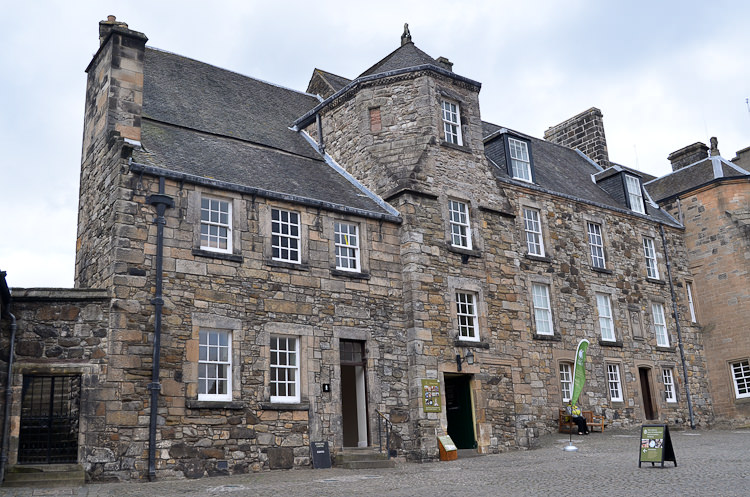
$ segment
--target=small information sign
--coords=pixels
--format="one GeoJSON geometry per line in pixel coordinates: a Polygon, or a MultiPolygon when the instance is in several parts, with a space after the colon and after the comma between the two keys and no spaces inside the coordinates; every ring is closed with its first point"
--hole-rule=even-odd
{"type": "Polygon", "coordinates": [[[677,466],[675,454],[672,446],[671,439],[667,425],[642,425],[641,432],[639,452],[639,468],[643,462],[651,462],[652,466],[656,463],[660,463],[663,468],[665,461],[671,461],[677,466]]]}
{"type": "Polygon", "coordinates": [[[310,447],[313,466],[316,469],[322,469],[331,468],[331,461],[328,441],[319,441],[317,442],[311,442],[310,447]]]}
{"type": "Polygon", "coordinates": [[[423,408],[424,412],[441,412],[442,409],[441,404],[439,380],[433,379],[421,379],[422,389],[421,395],[422,393],[423,408]]]}
{"type": "Polygon", "coordinates": [[[457,459],[457,448],[449,435],[438,436],[439,446],[440,460],[446,461],[447,460],[453,460],[457,459]]]}

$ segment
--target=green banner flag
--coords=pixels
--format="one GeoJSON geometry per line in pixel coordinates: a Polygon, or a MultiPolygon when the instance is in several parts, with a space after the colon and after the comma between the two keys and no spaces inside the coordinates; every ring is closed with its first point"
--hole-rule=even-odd
{"type": "Polygon", "coordinates": [[[585,381],[585,365],[587,350],[590,342],[586,339],[582,339],[577,346],[573,375],[573,390],[570,401],[570,405],[573,406],[577,403],[579,396],[582,391],[585,381]]]}

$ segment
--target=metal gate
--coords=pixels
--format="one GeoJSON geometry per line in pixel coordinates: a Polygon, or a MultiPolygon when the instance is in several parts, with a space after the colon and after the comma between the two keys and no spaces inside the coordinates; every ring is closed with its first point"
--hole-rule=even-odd
{"type": "Polygon", "coordinates": [[[79,407],[81,376],[56,376],[24,375],[23,382],[18,459],[18,464],[51,464],[76,463],[78,448],[79,407]]]}

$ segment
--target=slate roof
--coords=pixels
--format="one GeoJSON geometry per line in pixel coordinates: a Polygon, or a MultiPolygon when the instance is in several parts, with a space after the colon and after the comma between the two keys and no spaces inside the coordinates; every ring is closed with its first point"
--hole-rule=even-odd
{"type": "Polygon", "coordinates": [[[223,182],[223,187],[266,191],[290,198],[306,199],[345,209],[356,209],[377,215],[392,214],[378,203],[375,196],[336,171],[301,134],[289,129],[294,120],[319,103],[317,97],[267,83],[171,53],[147,48],[144,65],[144,87],[141,150],[133,153],[135,163],[169,170],[187,177],[223,182]]]}
{"type": "Polygon", "coordinates": [[[439,63],[426,53],[415,46],[412,41],[401,46],[362,73],[359,77],[369,76],[370,75],[429,64],[441,67],[439,63]]]}
{"type": "Polygon", "coordinates": [[[649,193],[655,201],[659,202],[663,200],[700,187],[713,181],[723,178],[750,177],[749,172],[719,156],[714,156],[706,158],[649,182],[644,185],[649,193]]]}
{"type": "MultiPolygon", "coordinates": [[[[496,177],[506,182],[510,181],[520,185],[526,183],[516,180],[512,180],[509,174],[505,153],[503,135],[509,134],[529,141],[535,176],[535,185],[550,192],[612,208],[629,210],[627,206],[613,197],[592,181],[591,175],[603,171],[600,167],[575,150],[486,122],[482,122],[485,139],[485,156],[498,167],[493,168],[496,177]]],[[[671,224],[676,222],[663,211],[648,205],[649,218],[671,224]]]]}
{"type": "Polygon", "coordinates": [[[331,88],[334,93],[340,90],[350,83],[353,80],[316,68],[314,71],[320,75],[324,81],[326,81],[331,88]]]}

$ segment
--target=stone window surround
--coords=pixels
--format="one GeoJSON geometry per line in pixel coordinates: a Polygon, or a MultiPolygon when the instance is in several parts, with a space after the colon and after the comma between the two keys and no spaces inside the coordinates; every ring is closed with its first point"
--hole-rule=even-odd
{"type": "Polygon", "coordinates": [[[559,400],[558,405],[562,405],[565,401],[563,401],[560,379],[560,365],[564,363],[570,364],[571,376],[573,372],[575,360],[575,350],[561,350],[553,349],[552,354],[552,363],[554,366],[552,373],[554,375],[552,380],[548,384],[555,387],[551,390],[551,394],[559,400]]]}
{"type": "Polygon", "coordinates": [[[369,227],[365,219],[352,216],[338,214],[334,217],[322,217],[322,228],[323,232],[322,237],[328,241],[330,258],[330,270],[332,275],[356,278],[369,278],[369,227]],[[335,244],[335,229],[334,222],[350,224],[354,224],[358,226],[359,245],[359,271],[354,271],[344,270],[336,267],[335,244]]]}
{"type": "Polygon", "coordinates": [[[445,296],[445,301],[449,303],[452,326],[449,332],[449,336],[455,343],[459,342],[463,343],[466,342],[473,343],[478,342],[482,343],[487,342],[487,338],[483,338],[489,331],[487,319],[487,310],[486,306],[485,293],[481,283],[474,279],[449,276],[447,281],[448,285],[448,292],[445,296]],[[477,333],[476,340],[472,340],[465,337],[461,337],[458,333],[459,326],[456,305],[455,295],[457,291],[468,292],[475,294],[475,307],[477,319],[476,327],[477,333]]]}
{"type": "Polygon", "coordinates": [[[247,216],[241,214],[246,212],[245,201],[239,198],[228,195],[227,192],[218,192],[204,187],[196,186],[195,190],[189,191],[187,197],[188,205],[185,220],[193,225],[193,255],[220,258],[242,263],[241,233],[248,230],[247,216]],[[229,201],[231,205],[231,214],[230,218],[232,226],[231,233],[231,252],[201,248],[201,200],[203,196],[229,201]]]}
{"type": "Polygon", "coordinates": [[[191,316],[191,338],[186,342],[185,349],[186,358],[183,364],[183,379],[185,386],[185,395],[192,407],[197,407],[228,404],[240,400],[242,396],[240,369],[241,359],[241,346],[244,336],[241,320],[212,314],[194,312],[191,316]],[[212,400],[208,401],[199,400],[198,391],[199,333],[201,329],[225,330],[231,333],[231,359],[232,369],[230,373],[231,377],[231,400],[221,401],[212,400]]]}
{"type": "Polygon", "coordinates": [[[625,378],[622,360],[614,358],[606,358],[604,364],[605,383],[606,391],[606,398],[608,398],[612,404],[624,404],[627,397],[624,378],[625,378]],[[617,366],[617,368],[619,379],[619,384],[621,399],[619,400],[612,400],[610,391],[609,378],[609,365],[617,366]]]}
{"type": "Polygon", "coordinates": [[[621,332],[622,326],[622,317],[619,312],[620,310],[617,305],[616,292],[613,288],[596,284],[591,286],[590,289],[594,294],[593,303],[593,310],[592,315],[594,318],[594,325],[600,346],[623,347],[623,341],[621,332]],[[601,338],[601,330],[599,325],[598,304],[596,298],[596,294],[603,294],[609,296],[610,306],[612,317],[613,330],[615,339],[614,341],[606,341],[601,338]]]}
{"type": "Polygon", "coordinates": [[[746,356],[742,357],[739,357],[726,360],[726,363],[728,378],[732,386],[732,391],[734,394],[734,398],[735,404],[741,404],[750,403],[750,393],[744,394],[739,394],[738,392],[737,383],[733,366],[739,363],[748,363],[750,366],[750,357],[746,356]]]}
{"type": "Polygon", "coordinates": [[[654,342],[659,349],[670,349],[672,342],[670,338],[670,327],[668,319],[667,302],[666,300],[660,297],[651,297],[648,302],[648,306],[650,321],[650,327],[654,342]],[[653,305],[656,304],[661,305],[661,308],[664,320],[665,334],[666,332],[667,345],[659,345],[656,336],[656,328],[655,317],[653,311],[653,305]]]}
{"type": "Polygon", "coordinates": [[[262,331],[257,334],[255,344],[259,347],[257,361],[257,366],[253,369],[263,372],[263,389],[259,392],[261,398],[257,399],[260,403],[263,410],[294,410],[305,409],[309,408],[310,389],[313,381],[308,374],[318,369],[313,358],[314,342],[314,327],[310,325],[305,325],[293,323],[275,322],[268,322],[263,325],[262,331]],[[270,340],[272,336],[298,338],[299,403],[291,403],[271,402],[270,385],[270,340]]]}
{"type": "Polygon", "coordinates": [[[610,259],[607,248],[608,244],[608,228],[606,220],[602,217],[596,216],[587,213],[583,213],[583,228],[584,238],[586,245],[589,263],[592,269],[600,271],[607,271],[610,264],[610,259]],[[589,241],[588,228],[588,223],[597,224],[601,227],[602,248],[605,264],[604,268],[594,266],[593,259],[591,253],[591,249],[589,241]]]}
{"type": "Polygon", "coordinates": [[[528,274],[528,288],[527,292],[529,300],[529,306],[530,318],[532,325],[533,338],[544,340],[561,340],[561,333],[556,323],[556,316],[558,315],[557,302],[553,297],[554,291],[553,279],[547,275],[528,274]],[[536,327],[536,322],[534,305],[533,300],[533,284],[539,284],[544,285],[548,288],[549,304],[549,310],[551,314],[551,321],[553,333],[550,335],[538,334],[536,327]]]}
{"type": "Polygon", "coordinates": [[[550,239],[547,224],[545,221],[545,210],[542,202],[523,197],[519,201],[519,215],[517,217],[519,223],[520,233],[520,239],[523,244],[523,248],[522,253],[529,257],[546,259],[551,257],[545,242],[550,239]],[[528,253],[528,244],[526,238],[526,230],[524,214],[524,208],[530,209],[538,211],[541,233],[542,256],[528,253]]]}
{"type": "Polygon", "coordinates": [[[484,247],[483,241],[477,228],[479,223],[474,221],[478,219],[477,213],[479,208],[474,200],[466,197],[466,192],[461,192],[451,189],[446,189],[443,193],[438,196],[437,201],[441,211],[441,215],[444,220],[444,234],[446,246],[449,251],[468,256],[479,257],[484,247]],[[468,209],[469,226],[471,245],[471,249],[452,245],[451,219],[449,208],[449,200],[457,201],[466,204],[468,209]]]}
{"type": "Polygon", "coordinates": [[[277,202],[258,203],[258,216],[259,222],[258,230],[260,235],[263,239],[263,257],[266,264],[271,266],[302,270],[309,270],[309,234],[310,226],[314,225],[318,216],[308,212],[298,206],[282,204],[277,202]],[[299,236],[300,263],[295,263],[286,261],[274,260],[272,254],[272,226],[271,209],[274,208],[299,213],[300,230],[299,236]]]}
{"type": "Polygon", "coordinates": [[[467,120],[466,113],[467,106],[466,102],[461,95],[442,85],[438,85],[435,90],[436,97],[435,104],[439,126],[439,139],[441,145],[466,152],[470,152],[469,141],[467,140],[466,125],[467,120]],[[456,104],[458,113],[460,136],[461,140],[459,145],[448,141],[445,136],[442,102],[447,101],[456,104]]]}
{"type": "Polygon", "coordinates": [[[661,373],[661,382],[664,386],[664,402],[667,404],[676,404],[678,401],[677,380],[676,382],[675,365],[660,364],[659,369],[661,373]],[[672,385],[672,400],[667,399],[667,395],[666,383],[664,382],[665,376],[664,371],[670,371],[671,375],[672,385]]]}

